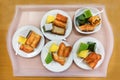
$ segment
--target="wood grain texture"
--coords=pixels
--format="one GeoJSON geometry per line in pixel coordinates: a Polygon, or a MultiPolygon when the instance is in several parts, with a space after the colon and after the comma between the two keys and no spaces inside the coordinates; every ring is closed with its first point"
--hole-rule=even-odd
{"type": "Polygon", "coordinates": [[[119,79],[120,71],[120,64],[119,60],[120,56],[120,46],[119,48],[120,40],[120,19],[119,21],[120,15],[120,4],[119,6],[120,0],[58,0],[60,1],[54,0],[42,0],[44,1],[38,0],[0,0],[0,80],[44,80],[51,80],[55,79],[59,80],[63,79],[62,80],[70,79],[69,80],[77,79],[84,80],[111,80],[115,79],[115,80],[119,79]],[[114,34],[114,48],[112,56],[110,60],[109,66],[108,68],[107,77],[105,78],[56,78],[34,77],[14,77],[13,75],[11,62],[10,60],[6,46],[6,40],[7,32],[9,28],[10,24],[12,21],[13,17],[15,13],[15,9],[16,5],[42,5],[45,4],[52,4],[50,5],[58,4],[64,4],[62,5],[71,4],[101,4],[106,6],[107,16],[108,14],[108,19],[110,22],[111,23],[114,34]]]}

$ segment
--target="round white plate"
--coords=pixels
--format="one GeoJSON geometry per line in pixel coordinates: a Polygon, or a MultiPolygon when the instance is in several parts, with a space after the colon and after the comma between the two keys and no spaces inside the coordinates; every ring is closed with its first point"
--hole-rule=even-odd
{"type": "Polygon", "coordinates": [[[45,59],[48,53],[50,47],[52,43],[55,43],[59,45],[61,42],[64,42],[66,46],[70,45],[63,41],[51,41],[47,43],[42,50],[41,55],[41,60],[43,64],[43,66],[46,66],[44,67],[50,71],[55,72],[61,72],[66,70],[71,66],[73,59],[72,53],[71,52],[68,58],[67,57],[65,64],[63,65],[59,64],[59,63],[54,61],[54,59],[51,63],[47,64],[46,65],[45,59]]]}
{"type": "MultiPolygon", "coordinates": [[[[97,26],[96,27],[93,31],[87,32],[83,32],[85,31],[80,30],[76,24],[76,17],[77,17],[82,14],[83,14],[84,11],[88,9],[91,11],[92,15],[94,15],[99,12],[101,12],[96,8],[89,7],[86,7],[78,9],[75,13],[74,20],[74,25],[76,30],[80,33],[85,34],[89,34],[94,33],[100,30],[102,23],[101,23],[97,26]]],[[[97,15],[101,18],[101,14],[97,15]]]]}
{"type": "Polygon", "coordinates": [[[12,40],[12,44],[14,49],[16,53],[17,54],[23,57],[24,57],[28,58],[33,57],[39,54],[41,50],[44,45],[44,37],[42,33],[39,29],[34,26],[28,25],[30,26],[23,26],[15,32],[12,40]],[[42,36],[40,41],[37,47],[38,48],[35,48],[33,52],[29,53],[27,53],[19,49],[20,45],[18,42],[18,40],[19,36],[23,36],[26,37],[30,30],[34,31],[35,32],[41,36],[42,36]]]}
{"type": "Polygon", "coordinates": [[[104,52],[105,54],[104,49],[104,48],[100,41],[97,40],[97,39],[90,37],[83,37],[85,38],[81,38],[77,41],[75,43],[73,47],[72,52],[74,56],[74,61],[77,66],[83,69],[90,70],[92,70],[92,68],[91,68],[84,62],[82,61],[84,60],[78,57],[77,56],[77,51],[80,44],[80,43],[84,42],[83,43],[91,42],[95,42],[96,44],[96,48],[95,52],[100,54],[101,56],[101,58],[97,64],[94,69],[98,68],[102,63],[104,59],[104,54],[105,56],[104,52]]]}
{"type": "Polygon", "coordinates": [[[64,39],[69,36],[70,32],[71,34],[72,26],[72,21],[69,15],[65,12],[61,10],[56,10],[58,9],[54,10],[51,10],[46,13],[43,17],[41,21],[41,25],[40,26],[41,30],[47,39],[48,38],[50,40],[60,40],[64,39]],[[66,35],[59,35],[47,32],[44,32],[43,27],[46,23],[46,19],[48,15],[51,15],[56,16],[57,13],[59,13],[67,17],[68,17],[67,26],[66,25],[67,28],[65,34],[66,35]]]}

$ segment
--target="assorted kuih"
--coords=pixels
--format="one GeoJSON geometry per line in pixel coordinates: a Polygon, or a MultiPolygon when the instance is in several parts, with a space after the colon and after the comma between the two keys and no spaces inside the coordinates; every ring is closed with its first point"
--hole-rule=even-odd
{"type": "Polygon", "coordinates": [[[52,43],[49,49],[49,51],[45,59],[46,64],[48,64],[52,62],[53,61],[57,62],[62,65],[64,65],[71,52],[72,48],[71,46],[66,46],[62,41],[58,46],[56,43],[52,43]]]}
{"type": "Polygon", "coordinates": [[[87,32],[93,31],[101,22],[101,20],[99,16],[98,15],[94,16],[92,14],[90,10],[88,9],[86,10],[80,15],[76,17],[76,24],[78,28],[82,31],[87,32]]]}
{"type": "Polygon", "coordinates": [[[44,31],[47,32],[54,33],[52,34],[64,35],[66,31],[67,26],[67,22],[68,18],[67,17],[63,15],[58,13],[58,14],[55,15],[57,16],[49,15],[47,16],[46,23],[43,27],[44,31]]]}
{"type": "Polygon", "coordinates": [[[26,37],[20,36],[19,35],[18,42],[20,44],[20,48],[19,49],[27,53],[33,52],[34,50],[38,45],[41,39],[41,36],[33,31],[30,31],[26,37]]]}
{"type": "Polygon", "coordinates": [[[95,52],[96,47],[96,43],[94,42],[89,42],[85,43],[80,43],[80,45],[77,52],[77,56],[82,59],[83,59],[84,62],[93,69],[94,69],[96,65],[101,58],[101,55],[100,54],[95,52]]]}
{"type": "MultiPolygon", "coordinates": [[[[63,43],[65,42],[61,42],[59,45],[55,43],[52,43],[50,47],[47,55],[45,59],[46,64],[51,64],[49,63],[56,61],[54,62],[58,62],[61,65],[63,66],[65,63],[71,52],[72,48],[71,46],[67,46],[63,43]]],[[[65,34],[67,27],[68,18],[65,16],[59,13],[54,16],[55,15],[48,15],[46,19],[46,23],[44,24],[43,29],[46,33],[50,33],[60,35],[65,35],[65,34]]],[[[94,69],[96,65],[101,58],[101,55],[100,54],[95,52],[96,47],[96,43],[94,42],[90,42],[84,43],[82,42],[78,48],[77,53],[76,53],[79,58],[83,59],[84,62],[93,69],[94,69]]],[[[101,20],[99,16],[93,16],[90,10],[85,10],[82,14],[76,17],[76,24],[80,30],[81,30],[85,32],[93,31],[96,27],[97,26],[101,23],[101,20]]],[[[35,48],[37,48],[38,45],[41,39],[41,36],[33,31],[30,31],[26,37],[22,36],[20,36],[19,35],[18,42],[20,45],[19,49],[27,53],[29,53],[33,52],[35,48]]]]}

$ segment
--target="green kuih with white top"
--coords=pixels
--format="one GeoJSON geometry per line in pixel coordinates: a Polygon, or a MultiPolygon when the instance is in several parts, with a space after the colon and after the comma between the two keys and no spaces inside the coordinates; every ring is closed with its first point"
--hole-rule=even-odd
{"type": "Polygon", "coordinates": [[[76,22],[77,26],[78,26],[82,25],[88,22],[88,17],[89,19],[92,15],[91,11],[88,9],[89,10],[85,10],[83,14],[79,15],[76,19],[76,21],[77,23],[76,22]]]}

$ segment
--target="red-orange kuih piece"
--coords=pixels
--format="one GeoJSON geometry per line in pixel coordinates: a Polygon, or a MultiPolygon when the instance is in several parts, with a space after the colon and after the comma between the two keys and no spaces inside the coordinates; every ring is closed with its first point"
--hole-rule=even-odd
{"type": "Polygon", "coordinates": [[[97,53],[93,52],[89,54],[84,60],[93,70],[94,68],[98,62],[101,58],[101,55],[99,54],[95,54],[97,53]]]}
{"type": "Polygon", "coordinates": [[[64,23],[67,23],[67,19],[69,19],[67,17],[60,14],[57,14],[56,17],[56,19],[64,23]]]}

